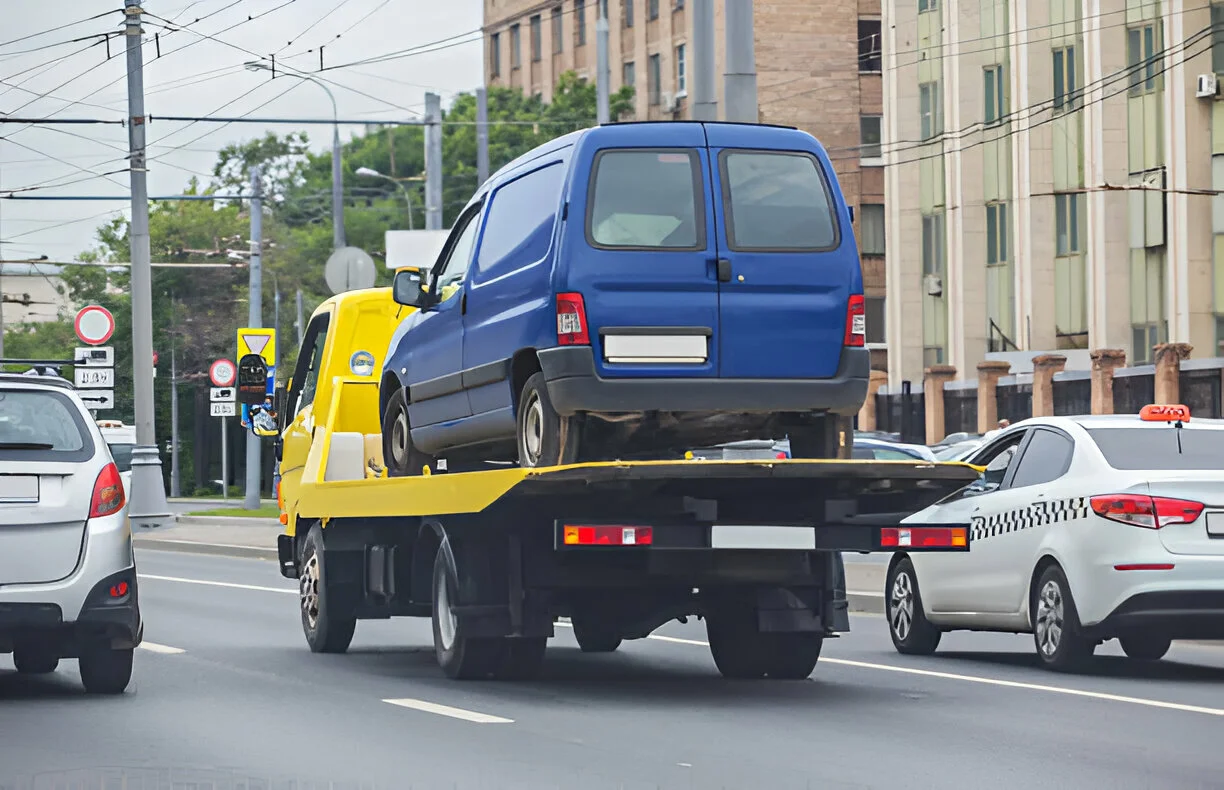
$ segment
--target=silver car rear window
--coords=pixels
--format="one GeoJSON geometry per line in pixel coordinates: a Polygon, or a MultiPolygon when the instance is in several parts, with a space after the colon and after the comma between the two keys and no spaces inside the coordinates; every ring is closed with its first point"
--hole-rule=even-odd
{"type": "Polygon", "coordinates": [[[84,461],[92,458],[95,448],[88,426],[77,407],[67,394],[56,391],[33,389],[0,389],[0,461],[84,461]]]}
{"type": "Polygon", "coordinates": [[[1088,433],[1100,449],[1110,467],[1121,470],[1224,470],[1224,431],[1197,429],[1181,429],[1163,425],[1158,427],[1089,429],[1088,433]]]}

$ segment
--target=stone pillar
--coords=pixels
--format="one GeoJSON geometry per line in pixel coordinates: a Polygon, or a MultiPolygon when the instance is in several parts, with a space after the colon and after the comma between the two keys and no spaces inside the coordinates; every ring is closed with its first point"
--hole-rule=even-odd
{"type": "Polygon", "coordinates": [[[1010,363],[1002,360],[983,360],[977,364],[978,375],[977,380],[977,407],[978,429],[979,434],[983,434],[997,427],[998,419],[997,394],[998,380],[1010,372],[1010,363]]]}
{"type": "Polygon", "coordinates": [[[1121,349],[1098,349],[1091,352],[1092,367],[1091,372],[1091,414],[1114,414],[1113,385],[1114,370],[1126,365],[1125,351],[1121,349]]]}
{"type": "Polygon", "coordinates": [[[1189,343],[1166,343],[1155,345],[1154,350],[1155,369],[1154,376],[1154,401],[1159,404],[1178,404],[1180,396],[1179,374],[1181,361],[1189,358],[1192,347],[1189,343]]]}
{"type": "Polygon", "coordinates": [[[1066,357],[1062,355],[1050,354],[1037,356],[1033,360],[1032,405],[1032,417],[1046,417],[1055,415],[1055,408],[1053,388],[1053,379],[1056,373],[1060,372],[1065,368],[1066,357]]]}
{"type": "Polygon", "coordinates": [[[946,434],[945,427],[944,385],[955,378],[956,368],[949,365],[936,365],[926,369],[924,373],[924,401],[926,424],[926,444],[933,444],[943,439],[946,434]]]}
{"type": "Polygon", "coordinates": [[[869,386],[866,399],[858,417],[859,430],[868,431],[876,431],[878,426],[877,417],[877,394],[882,385],[888,381],[888,375],[885,371],[870,370],[869,386]]]}

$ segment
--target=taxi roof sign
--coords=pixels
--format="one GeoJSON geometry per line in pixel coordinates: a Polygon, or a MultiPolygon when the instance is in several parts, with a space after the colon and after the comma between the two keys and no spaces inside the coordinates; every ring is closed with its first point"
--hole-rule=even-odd
{"type": "Polygon", "coordinates": [[[1190,410],[1185,405],[1177,404],[1147,404],[1141,410],[1139,416],[1141,420],[1152,422],[1174,422],[1181,423],[1190,421],[1190,410]]]}

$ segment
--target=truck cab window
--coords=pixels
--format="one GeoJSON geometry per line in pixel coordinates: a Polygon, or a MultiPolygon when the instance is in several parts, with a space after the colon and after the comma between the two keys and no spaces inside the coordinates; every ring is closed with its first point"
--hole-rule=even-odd
{"type": "Polygon", "coordinates": [[[296,403],[292,411],[295,415],[313,402],[318,381],[319,371],[322,363],[329,322],[329,316],[325,314],[317,317],[308,327],[299,355],[293,377],[294,389],[298,392],[296,403]]]}

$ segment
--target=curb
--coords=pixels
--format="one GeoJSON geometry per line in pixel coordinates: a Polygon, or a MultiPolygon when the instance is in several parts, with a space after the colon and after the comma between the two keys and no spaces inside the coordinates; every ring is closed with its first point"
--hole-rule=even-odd
{"type": "Polygon", "coordinates": [[[269,548],[228,544],[216,544],[155,538],[135,538],[133,542],[136,548],[152,550],[225,557],[278,561],[278,551],[274,548],[269,548]]]}
{"type": "Polygon", "coordinates": [[[248,517],[213,516],[197,516],[179,515],[176,521],[177,525],[188,526],[215,526],[219,525],[249,527],[281,527],[279,520],[272,518],[248,517]]]}
{"type": "Polygon", "coordinates": [[[884,597],[882,593],[875,593],[860,591],[847,591],[846,596],[850,612],[859,613],[876,614],[880,615],[884,614],[884,597]]]}

